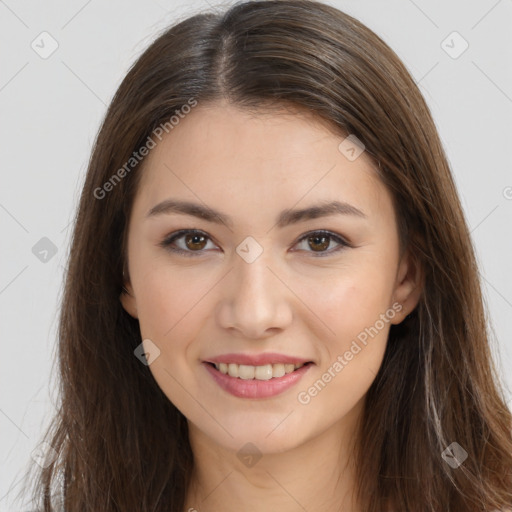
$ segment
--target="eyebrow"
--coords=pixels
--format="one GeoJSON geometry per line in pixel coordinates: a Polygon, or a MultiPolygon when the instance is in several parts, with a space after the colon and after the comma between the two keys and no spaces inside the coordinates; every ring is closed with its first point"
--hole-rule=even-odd
{"type": "MultiPolygon", "coordinates": [[[[338,201],[333,201],[329,202],[325,202],[302,209],[285,209],[278,216],[276,220],[276,225],[281,228],[304,221],[337,214],[354,216],[366,219],[367,215],[357,208],[349,203],[338,201]]],[[[230,216],[209,207],[196,203],[172,199],[167,199],[152,207],[147,213],[146,218],[149,218],[164,214],[181,214],[193,216],[213,223],[222,224],[232,227],[233,222],[230,216]]]]}

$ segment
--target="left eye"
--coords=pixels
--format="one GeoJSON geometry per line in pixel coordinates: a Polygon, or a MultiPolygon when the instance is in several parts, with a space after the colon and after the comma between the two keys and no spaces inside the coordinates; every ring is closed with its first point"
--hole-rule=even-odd
{"type": "MultiPolygon", "coordinates": [[[[182,230],[172,234],[161,242],[159,246],[176,253],[182,254],[188,256],[195,256],[203,253],[207,244],[211,239],[201,230],[182,230]],[[180,247],[177,241],[184,241],[185,245],[180,247]]],[[[305,242],[313,250],[308,252],[316,253],[314,257],[328,255],[339,251],[346,247],[350,247],[349,243],[345,241],[342,237],[328,231],[316,231],[307,233],[298,240],[295,245],[305,242]],[[331,245],[333,240],[338,246],[328,251],[327,250],[331,245]]]]}
{"type": "Polygon", "coordinates": [[[317,253],[315,256],[325,256],[339,251],[350,245],[342,238],[338,235],[327,231],[318,231],[309,233],[300,238],[297,243],[306,243],[308,247],[314,249],[310,252],[317,253]],[[331,245],[333,240],[338,246],[328,251],[327,250],[331,245]]]}

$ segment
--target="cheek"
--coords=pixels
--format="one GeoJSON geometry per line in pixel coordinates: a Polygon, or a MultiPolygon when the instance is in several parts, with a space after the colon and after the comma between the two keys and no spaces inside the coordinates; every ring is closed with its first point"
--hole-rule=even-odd
{"type": "Polygon", "coordinates": [[[192,359],[198,360],[199,354],[191,354],[197,347],[191,341],[197,337],[200,324],[197,320],[198,315],[204,315],[202,298],[214,284],[207,279],[194,279],[190,272],[163,265],[143,274],[136,291],[138,314],[142,339],[149,338],[159,348],[159,356],[150,364],[149,369],[161,389],[175,406],[189,414],[191,405],[190,393],[198,395],[197,391],[190,389],[190,383],[194,381],[194,373],[198,369],[191,363],[192,359]]]}
{"type": "Polygon", "coordinates": [[[361,274],[354,272],[349,277],[330,280],[329,293],[310,292],[308,304],[313,310],[318,311],[323,323],[329,327],[329,335],[322,338],[322,350],[320,367],[301,387],[297,399],[309,416],[322,418],[326,411],[331,411],[331,421],[337,421],[347,414],[365,395],[377,375],[385,353],[391,320],[394,316],[394,311],[389,304],[389,286],[385,279],[378,279],[378,273],[372,272],[361,274]]]}
{"type": "Polygon", "coordinates": [[[179,408],[189,406],[190,397],[180,384],[194,382],[195,376],[200,364],[200,344],[195,342],[200,336],[205,323],[209,321],[212,313],[212,304],[208,300],[211,292],[219,282],[221,276],[207,271],[198,272],[194,267],[172,267],[168,264],[152,265],[152,269],[142,274],[136,290],[138,314],[142,339],[149,339],[159,348],[159,357],[151,363],[150,370],[160,387],[172,402],[179,408]]]}
{"type": "Polygon", "coordinates": [[[139,320],[143,334],[149,337],[153,336],[157,339],[163,340],[172,337],[172,333],[195,314],[202,298],[215,284],[215,279],[206,277],[207,272],[202,272],[200,277],[192,268],[179,268],[159,263],[152,266],[151,270],[141,273],[141,277],[135,291],[137,298],[137,305],[139,320]]]}
{"type": "Polygon", "coordinates": [[[341,271],[333,272],[324,280],[314,283],[307,281],[301,281],[300,297],[306,297],[305,303],[315,314],[326,328],[323,334],[327,333],[330,351],[341,349],[361,332],[374,325],[391,306],[389,302],[392,292],[392,274],[390,270],[376,264],[364,264],[362,260],[358,265],[348,266],[341,271]]]}

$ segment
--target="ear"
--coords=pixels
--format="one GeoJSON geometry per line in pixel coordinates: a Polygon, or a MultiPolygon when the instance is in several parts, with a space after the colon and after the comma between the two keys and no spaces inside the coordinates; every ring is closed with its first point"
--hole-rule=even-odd
{"type": "Polygon", "coordinates": [[[123,290],[120,295],[120,300],[123,307],[128,314],[134,318],[138,320],[137,306],[136,301],[131,284],[129,282],[125,282],[124,287],[123,285],[123,290]]]}
{"type": "Polygon", "coordinates": [[[400,324],[416,307],[423,291],[424,283],[424,275],[423,270],[417,259],[413,257],[409,250],[406,250],[401,258],[398,269],[392,304],[398,303],[403,307],[390,322],[393,324],[400,324]]]}

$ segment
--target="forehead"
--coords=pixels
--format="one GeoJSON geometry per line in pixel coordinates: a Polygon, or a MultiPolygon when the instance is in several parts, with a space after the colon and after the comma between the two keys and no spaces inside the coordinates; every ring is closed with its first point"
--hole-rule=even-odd
{"type": "Polygon", "coordinates": [[[290,207],[299,201],[330,200],[345,200],[371,215],[370,211],[390,207],[391,197],[377,175],[370,157],[364,152],[351,162],[339,148],[346,136],[336,132],[328,123],[307,112],[273,111],[251,112],[226,104],[210,104],[197,106],[157,142],[144,162],[137,203],[150,206],[170,195],[204,200],[212,206],[223,207],[226,203],[256,211],[259,206],[276,204],[290,207]]]}

